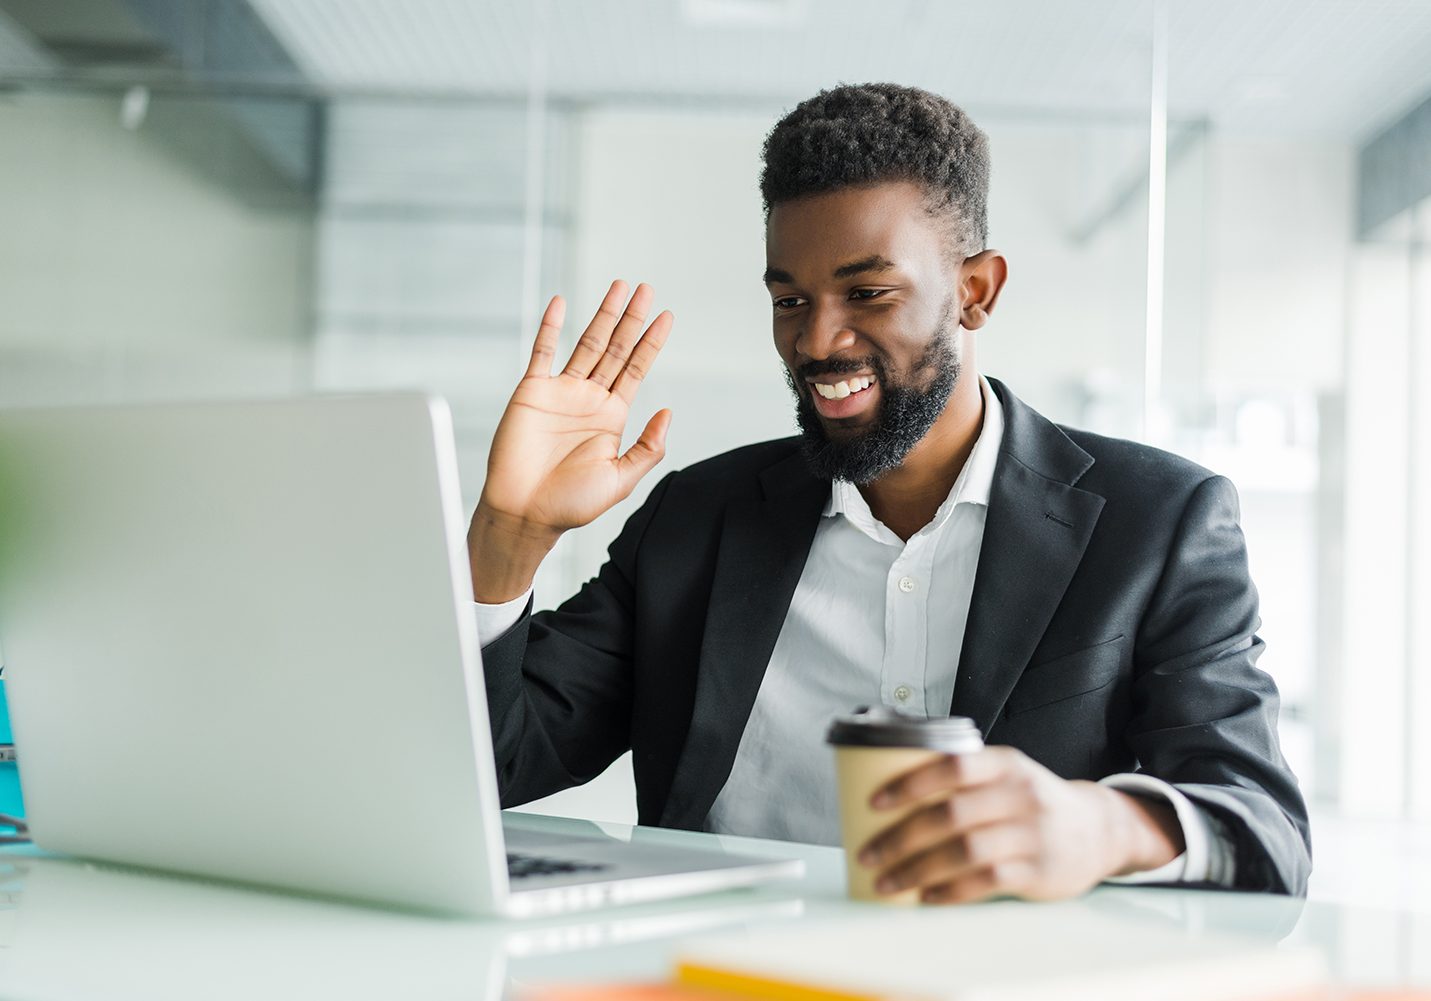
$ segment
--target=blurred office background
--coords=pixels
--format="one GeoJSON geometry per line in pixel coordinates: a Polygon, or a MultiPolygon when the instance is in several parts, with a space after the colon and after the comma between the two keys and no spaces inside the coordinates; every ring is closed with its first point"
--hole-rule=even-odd
{"type": "MultiPolygon", "coordinates": [[[[1431,5],[1420,0],[1008,0],[995,4],[922,0],[183,0],[0,0],[0,406],[421,387],[447,396],[456,416],[466,503],[476,502],[492,429],[519,374],[545,297],[564,291],[577,332],[613,277],[649,281],[678,318],[674,337],[638,401],[633,428],[664,404],[676,409],[666,468],[792,430],[791,407],[770,342],[757,174],[763,133],[796,101],[836,82],[885,79],[932,88],[964,105],[993,140],[992,243],[1009,255],[1012,276],[995,318],[981,335],[981,366],[1056,420],[1164,445],[1230,476],[1240,487],[1253,570],[1263,595],[1267,667],[1282,685],[1284,748],[1320,811],[1379,824],[1431,820],[1431,313],[1431,5]]],[[[632,502],[564,542],[538,580],[538,604],[555,605],[591,575],[632,502]]],[[[620,764],[599,782],[546,806],[605,819],[633,819],[629,770],[620,764]]]]}

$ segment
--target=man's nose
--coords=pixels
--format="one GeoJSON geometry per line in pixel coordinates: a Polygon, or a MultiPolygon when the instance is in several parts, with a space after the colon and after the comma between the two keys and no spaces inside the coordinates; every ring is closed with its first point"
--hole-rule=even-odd
{"type": "Polygon", "coordinates": [[[795,343],[796,352],[800,355],[815,360],[823,360],[853,347],[857,337],[851,328],[843,311],[829,306],[812,305],[806,314],[806,322],[795,343]]]}

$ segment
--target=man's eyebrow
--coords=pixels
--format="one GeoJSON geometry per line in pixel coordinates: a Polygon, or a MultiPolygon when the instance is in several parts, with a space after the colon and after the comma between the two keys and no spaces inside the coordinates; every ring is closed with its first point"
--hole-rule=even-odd
{"type": "Polygon", "coordinates": [[[879,254],[875,254],[863,259],[842,265],[833,271],[833,278],[841,279],[872,272],[881,272],[893,269],[897,266],[893,262],[879,254]]]}
{"type": "MultiPolygon", "coordinates": [[[[860,260],[841,265],[833,273],[834,279],[841,279],[867,273],[888,271],[897,267],[894,262],[878,254],[875,254],[860,260]]],[[[767,286],[775,283],[794,284],[794,279],[790,274],[782,269],[770,266],[765,269],[763,279],[767,286]]]]}

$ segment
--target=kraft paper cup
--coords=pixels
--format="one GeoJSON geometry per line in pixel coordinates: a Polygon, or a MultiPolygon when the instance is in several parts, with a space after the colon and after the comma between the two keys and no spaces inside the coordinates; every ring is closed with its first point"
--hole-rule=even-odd
{"type": "Polygon", "coordinates": [[[860,848],[876,834],[923,805],[917,803],[901,811],[872,809],[869,801],[877,789],[892,778],[946,754],[976,752],[984,747],[978,731],[971,721],[962,717],[924,719],[881,708],[834,719],[827,733],[827,740],[835,749],[843,845],[846,851],[847,885],[850,898],[905,906],[919,904],[919,890],[915,888],[891,895],[878,894],[873,887],[880,870],[863,866],[857,859],[860,848]]]}

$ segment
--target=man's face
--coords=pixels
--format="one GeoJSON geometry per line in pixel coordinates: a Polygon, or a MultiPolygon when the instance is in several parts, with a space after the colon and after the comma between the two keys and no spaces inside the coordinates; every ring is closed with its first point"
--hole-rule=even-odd
{"type": "Polygon", "coordinates": [[[892,182],[822,194],[775,205],[768,220],[766,282],[772,299],[774,339],[795,397],[806,454],[816,475],[866,484],[899,465],[939,418],[959,377],[957,270],[949,261],[943,229],[927,212],[923,191],[913,182],[892,182]]]}

